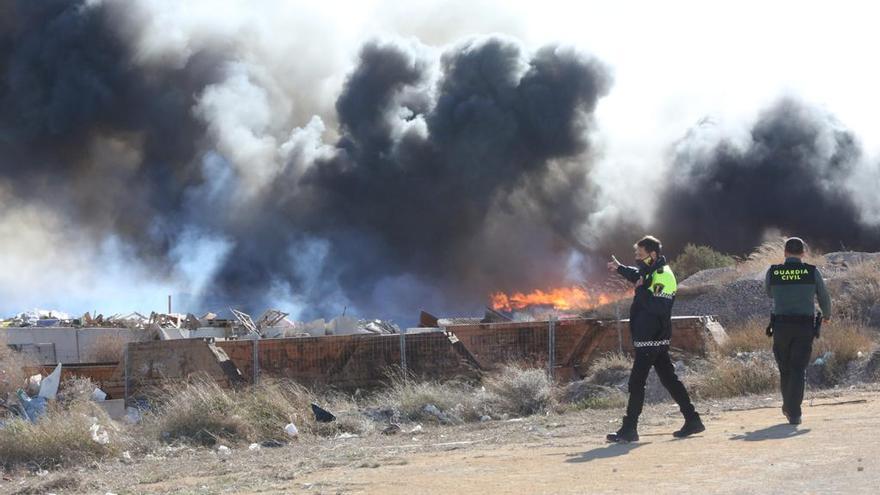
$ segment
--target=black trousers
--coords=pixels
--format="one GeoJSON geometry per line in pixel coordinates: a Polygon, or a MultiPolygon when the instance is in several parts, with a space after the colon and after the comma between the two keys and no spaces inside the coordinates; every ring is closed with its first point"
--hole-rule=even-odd
{"type": "Polygon", "coordinates": [[[797,417],[801,416],[801,405],[804,394],[806,369],[809,364],[814,336],[812,323],[775,323],[773,331],[773,351],[780,373],[780,386],[783,399],[783,407],[792,416],[797,417]]]}
{"type": "Polygon", "coordinates": [[[691,419],[697,415],[686,389],[675,373],[675,369],[668,352],[668,346],[636,348],[634,361],[628,384],[629,392],[629,398],[627,408],[627,418],[635,423],[642,411],[645,398],[645,386],[651,368],[654,368],[662,384],[669,392],[672,397],[679,406],[682,413],[686,419],[691,419]]]}

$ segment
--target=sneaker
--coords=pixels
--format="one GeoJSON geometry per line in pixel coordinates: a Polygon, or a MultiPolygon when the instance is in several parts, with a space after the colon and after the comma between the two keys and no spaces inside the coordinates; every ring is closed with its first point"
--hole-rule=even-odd
{"type": "Polygon", "coordinates": [[[639,442],[639,436],[636,427],[636,423],[624,417],[622,426],[617,432],[609,434],[606,437],[607,442],[612,443],[624,443],[639,442]]]}
{"type": "Polygon", "coordinates": [[[702,422],[700,417],[697,414],[695,417],[686,420],[683,426],[680,430],[674,432],[673,436],[677,438],[684,438],[705,431],[705,427],[702,422]]]}

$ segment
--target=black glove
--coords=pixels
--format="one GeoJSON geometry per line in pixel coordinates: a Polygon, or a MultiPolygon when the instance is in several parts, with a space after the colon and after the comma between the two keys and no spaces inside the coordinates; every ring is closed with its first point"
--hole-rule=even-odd
{"type": "Polygon", "coordinates": [[[773,335],[773,328],[775,320],[775,315],[771,314],[770,320],[767,327],[766,328],[765,333],[768,337],[772,337],[773,335]]]}

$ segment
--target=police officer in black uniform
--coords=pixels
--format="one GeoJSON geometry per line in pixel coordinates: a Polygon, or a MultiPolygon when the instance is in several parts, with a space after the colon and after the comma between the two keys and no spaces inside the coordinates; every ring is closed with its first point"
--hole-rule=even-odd
{"type": "Polygon", "coordinates": [[[678,439],[702,432],[705,428],[684,386],[677,376],[669,354],[669,348],[672,331],[671,314],[677,288],[677,281],[662,252],[662,246],[659,240],[652,236],[645,236],[634,245],[637,266],[624,266],[613,257],[607,267],[635,285],[634,296],[630,311],[630,329],[635,353],[633,365],[628,384],[629,396],[626,412],[620,430],[605,437],[609,442],[624,443],[638,441],[637,425],[644,403],[646,382],[650,369],[654,368],[661,382],[679,406],[685,420],[684,426],[672,434],[678,439]]]}
{"type": "Polygon", "coordinates": [[[801,423],[801,405],[804,393],[806,369],[809,363],[814,338],[818,338],[821,323],[828,320],[831,314],[831,301],[820,272],[816,267],[803,262],[806,248],[803,240],[793,236],[785,241],[785,260],[783,264],[770,266],[765,278],[765,284],[768,295],[773,299],[773,312],[766,333],[773,338],[773,351],[780,373],[780,384],[783,401],[782,411],[790,424],[797,425],[801,423]],[[815,302],[817,298],[822,312],[815,314],[815,302]]]}

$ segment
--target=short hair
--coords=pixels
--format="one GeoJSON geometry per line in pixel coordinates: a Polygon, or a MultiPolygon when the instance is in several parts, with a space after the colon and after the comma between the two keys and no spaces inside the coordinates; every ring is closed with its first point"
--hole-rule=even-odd
{"type": "Polygon", "coordinates": [[[805,250],[805,242],[800,238],[796,237],[792,237],[787,239],[785,243],[784,250],[787,253],[793,254],[800,255],[804,254],[805,250]]]}
{"type": "Polygon", "coordinates": [[[646,235],[635,244],[634,247],[641,247],[645,249],[648,253],[654,252],[659,255],[662,250],[662,245],[659,239],[651,235],[646,235]]]}

